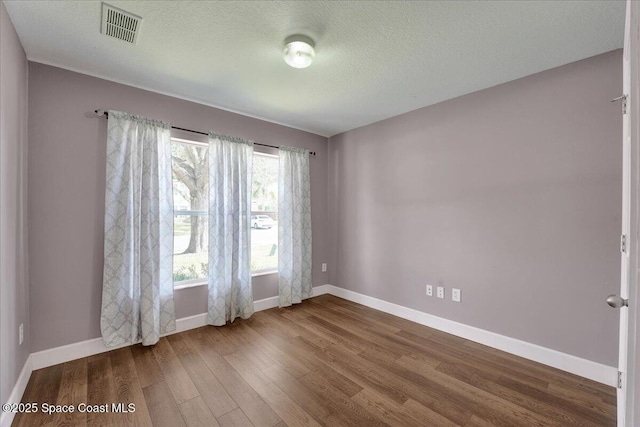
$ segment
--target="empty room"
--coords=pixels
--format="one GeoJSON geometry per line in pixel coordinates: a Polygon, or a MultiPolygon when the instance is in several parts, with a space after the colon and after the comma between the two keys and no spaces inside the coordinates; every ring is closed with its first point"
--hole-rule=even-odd
{"type": "Polygon", "coordinates": [[[19,426],[368,426],[579,426],[640,427],[640,354],[637,324],[640,155],[640,3],[635,1],[52,1],[0,0],[0,427],[19,426]]]}

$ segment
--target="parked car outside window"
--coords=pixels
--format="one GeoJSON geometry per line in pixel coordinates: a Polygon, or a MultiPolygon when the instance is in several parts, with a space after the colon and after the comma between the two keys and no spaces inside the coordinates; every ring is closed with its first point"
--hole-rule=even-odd
{"type": "Polygon", "coordinates": [[[269,229],[273,227],[274,225],[274,221],[267,215],[252,215],[251,218],[251,227],[257,229],[269,229]]]}

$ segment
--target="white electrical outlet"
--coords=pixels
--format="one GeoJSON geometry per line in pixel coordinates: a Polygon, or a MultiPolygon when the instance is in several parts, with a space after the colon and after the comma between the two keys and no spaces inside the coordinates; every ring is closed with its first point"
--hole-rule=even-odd
{"type": "Polygon", "coordinates": [[[455,302],[461,302],[461,291],[460,289],[452,288],[451,293],[452,300],[455,302]]]}
{"type": "Polygon", "coordinates": [[[326,272],[327,270],[327,263],[322,263],[322,272],[326,272]]]}
{"type": "Polygon", "coordinates": [[[432,297],[433,295],[433,286],[431,285],[426,285],[426,295],[432,297]]]}
{"type": "Polygon", "coordinates": [[[445,297],[445,292],[444,287],[440,286],[438,286],[437,289],[437,298],[444,299],[445,297]]]}
{"type": "Polygon", "coordinates": [[[23,324],[20,324],[19,327],[19,345],[22,345],[24,340],[24,329],[23,324]]]}

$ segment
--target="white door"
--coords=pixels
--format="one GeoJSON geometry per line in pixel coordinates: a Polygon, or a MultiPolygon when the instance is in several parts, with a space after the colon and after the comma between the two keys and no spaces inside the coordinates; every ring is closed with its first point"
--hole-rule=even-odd
{"type": "Polygon", "coordinates": [[[629,296],[630,262],[630,246],[629,242],[630,220],[631,156],[631,138],[629,114],[629,109],[631,104],[629,99],[630,87],[630,0],[627,0],[623,56],[623,95],[621,99],[623,118],[623,140],[622,213],[621,251],[621,279],[619,297],[611,296],[607,300],[610,305],[619,308],[620,317],[619,338],[619,356],[617,400],[617,411],[618,427],[623,427],[627,425],[625,418],[627,398],[628,350],[629,312],[627,304],[629,296]]]}

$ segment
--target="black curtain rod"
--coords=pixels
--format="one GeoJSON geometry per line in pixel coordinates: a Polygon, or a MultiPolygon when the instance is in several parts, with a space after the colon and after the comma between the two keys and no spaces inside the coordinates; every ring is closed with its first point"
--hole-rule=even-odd
{"type": "MultiPolygon", "coordinates": [[[[205,132],[197,131],[179,127],[173,126],[171,126],[172,129],[184,131],[188,132],[202,135],[206,135],[208,136],[209,134],[205,132]]],[[[99,110],[94,110],[96,114],[100,116],[104,116],[108,118],[108,113],[107,111],[99,110]]],[[[280,147],[271,145],[259,143],[254,142],[254,146],[255,145],[279,149],[279,148],[280,147]]],[[[310,155],[312,156],[316,156],[315,152],[310,151],[310,155]]]]}

